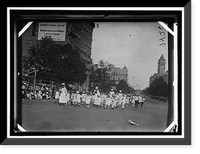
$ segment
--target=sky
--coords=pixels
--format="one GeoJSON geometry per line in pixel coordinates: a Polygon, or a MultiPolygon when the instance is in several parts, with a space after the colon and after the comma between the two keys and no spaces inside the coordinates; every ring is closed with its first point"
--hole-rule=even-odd
{"type": "Polygon", "coordinates": [[[115,65],[117,67],[124,68],[122,67],[126,66],[128,70],[128,83],[136,89],[143,89],[149,86],[149,77],[157,72],[158,63],[158,59],[163,55],[166,60],[165,72],[168,70],[168,34],[166,30],[162,28],[160,24],[156,22],[99,22],[95,23],[95,27],[93,30],[92,53],[93,62],[94,64],[98,63],[101,59],[115,65]]]}

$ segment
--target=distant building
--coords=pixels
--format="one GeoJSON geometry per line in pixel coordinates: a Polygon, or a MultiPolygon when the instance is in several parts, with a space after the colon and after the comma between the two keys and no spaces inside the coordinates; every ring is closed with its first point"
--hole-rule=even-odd
{"type": "MultiPolygon", "coordinates": [[[[25,57],[26,58],[27,53],[28,55],[27,50],[31,47],[36,45],[36,41],[40,39],[45,36],[51,36],[53,40],[61,44],[71,44],[73,48],[77,50],[80,54],[81,58],[86,65],[88,69],[92,66],[91,52],[93,28],[96,26],[93,22],[34,22],[24,33],[22,36],[22,61],[25,57]]],[[[83,85],[76,85],[76,89],[81,90],[85,89],[87,90],[88,89],[89,81],[89,76],[86,81],[83,85]]]]}
{"type": "Polygon", "coordinates": [[[166,61],[163,55],[161,55],[160,59],[158,61],[158,68],[157,73],[156,73],[150,77],[149,82],[149,87],[153,81],[157,78],[158,78],[162,77],[167,84],[168,84],[168,71],[165,72],[165,67],[166,61]]]}
{"type": "Polygon", "coordinates": [[[128,70],[126,66],[122,67],[124,68],[122,69],[118,67],[113,66],[115,65],[110,65],[109,70],[109,80],[112,81],[113,81],[117,84],[118,84],[120,80],[125,80],[128,84],[128,70]]]}

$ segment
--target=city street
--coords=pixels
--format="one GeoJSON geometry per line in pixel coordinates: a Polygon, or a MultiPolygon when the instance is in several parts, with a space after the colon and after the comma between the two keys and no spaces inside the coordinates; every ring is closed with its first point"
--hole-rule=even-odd
{"type": "Polygon", "coordinates": [[[53,100],[23,100],[22,105],[22,127],[28,131],[55,131],[78,132],[82,132],[99,131],[105,132],[109,131],[113,132],[117,131],[124,132],[163,132],[166,126],[167,116],[167,110],[168,106],[167,103],[162,102],[148,98],[147,98],[145,103],[142,109],[139,105],[138,109],[133,108],[130,104],[128,108],[122,109],[118,107],[117,109],[112,109],[96,108],[90,105],[90,109],[83,105],[79,107],[71,106],[60,106],[57,104],[55,104],[53,100]],[[128,119],[138,124],[140,124],[137,126],[129,123],[128,119]]]}

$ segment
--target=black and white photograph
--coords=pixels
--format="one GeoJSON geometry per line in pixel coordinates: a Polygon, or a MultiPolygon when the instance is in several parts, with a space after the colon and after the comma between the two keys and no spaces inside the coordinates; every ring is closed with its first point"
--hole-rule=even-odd
{"type": "Polygon", "coordinates": [[[22,127],[27,131],[68,131],[68,132],[84,131],[113,132],[111,131],[125,132],[129,131],[133,132],[137,131],[146,132],[163,132],[167,126],[168,96],[168,32],[157,22],[85,22],[68,21],[64,22],[33,22],[22,35],[22,70],[23,74],[22,79],[22,127]]]}
{"type": "Polygon", "coordinates": [[[182,9],[162,10],[141,10],[133,11],[127,10],[123,11],[99,10],[88,9],[84,10],[77,10],[61,8],[50,9],[46,8],[29,8],[20,10],[19,7],[9,11],[10,21],[9,33],[11,37],[9,42],[13,64],[12,62],[14,79],[11,83],[14,87],[10,90],[14,95],[7,107],[9,108],[8,113],[11,117],[8,121],[8,126],[11,130],[10,135],[16,136],[20,135],[24,136],[43,137],[54,135],[76,138],[77,136],[86,137],[113,137],[117,136],[123,138],[130,137],[165,138],[165,137],[184,138],[184,132],[186,129],[184,123],[185,106],[183,98],[184,86],[184,80],[182,80],[182,72],[184,61],[183,45],[184,27],[182,9]]]}

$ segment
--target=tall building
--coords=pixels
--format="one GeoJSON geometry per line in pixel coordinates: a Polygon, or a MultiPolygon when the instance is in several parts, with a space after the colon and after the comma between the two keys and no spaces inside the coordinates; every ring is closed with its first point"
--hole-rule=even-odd
{"type": "MultiPolygon", "coordinates": [[[[93,22],[34,22],[24,33],[22,36],[22,60],[26,57],[28,49],[36,44],[36,41],[40,39],[45,36],[51,36],[53,40],[61,44],[71,44],[73,48],[77,50],[80,54],[81,58],[86,65],[87,68],[89,69],[92,65],[91,53],[92,41],[93,27],[94,29],[95,25],[93,22]]],[[[81,90],[85,89],[87,90],[88,89],[89,81],[89,76],[86,81],[83,85],[76,85],[76,89],[81,90]]]]}
{"type": "Polygon", "coordinates": [[[163,55],[161,55],[160,59],[158,61],[158,66],[157,73],[153,73],[155,74],[153,75],[149,78],[149,87],[153,81],[157,78],[158,78],[162,77],[167,84],[168,84],[168,71],[165,72],[165,67],[166,61],[163,55]]]}
{"type": "Polygon", "coordinates": [[[66,42],[72,45],[75,49],[79,51],[80,54],[82,59],[85,63],[88,68],[90,68],[92,65],[91,53],[92,41],[93,28],[95,27],[94,23],[90,22],[70,22],[68,23],[67,24],[67,35],[66,42]]]}
{"type": "Polygon", "coordinates": [[[165,67],[166,61],[163,55],[163,53],[158,61],[158,74],[160,74],[160,75],[165,73],[165,67]]]}
{"type": "Polygon", "coordinates": [[[109,70],[109,77],[110,81],[114,81],[117,85],[118,84],[120,80],[125,80],[128,84],[128,70],[126,66],[122,67],[124,68],[122,69],[118,67],[113,66],[115,65],[110,65],[109,70]]]}

